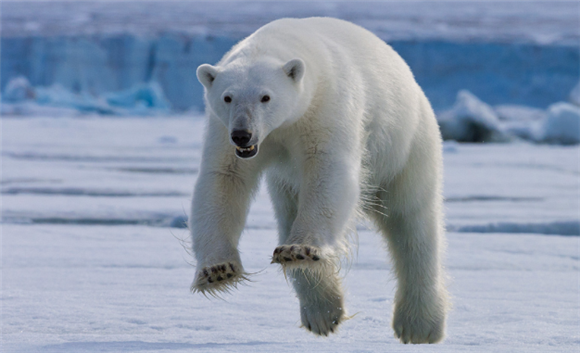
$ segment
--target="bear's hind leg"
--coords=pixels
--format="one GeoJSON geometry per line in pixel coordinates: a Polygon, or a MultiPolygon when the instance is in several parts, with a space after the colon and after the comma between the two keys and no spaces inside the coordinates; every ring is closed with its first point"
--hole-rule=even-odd
{"type": "MultiPolygon", "coordinates": [[[[317,247],[295,244],[293,245],[282,245],[276,248],[272,259],[272,263],[280,263],[283,270],[292,283],[300,302],[300,309],[302,326],[315,334],[325,336],[336,331],[336,327],[346,318],[341,282],[333,267],[329,267],[322,271],[321,263],[317,247]]],[[[268,176],[268,185],[279,227],[280,244],[284,244],[288,238],[297,215],[298,201],[297,193],[271,176],[268,176]]]]}
{"type": "Polygon", "coordinates": [[[338,325],[346,319],[346,313],[344,307],[343,291],[342,291],[340,278],[337,273],[330,274],[300,269],[295,269],[288,272],[299,299],[302,326],[317,335],[328,336],[329,333],[334,333],[338,325]]]}
{"type": "Polygon", "coordinates": [[[404,343],[435,343],[441,341],[444,335],[447,306],[447,293],[445,289],[442,270],[438,257],[439,248],[436,226],[429,220],[430,216],[421,214],[413,215],[398,214],[390,212],[388,222],[388,238],[389,248],[393,258],[398,281],[398,286],[394,301],[395,305],[392,324],[396,337],[404,343]]]}
{"type": "MultiPolygon", "coordinates": [[[[441,200],[436,183],[423,185],[407,175],[400,175],[384,191],[380,191],[376,194],[382,204],[380,210],[377,205],[376,212],[370,212],[386,239],[392,257],[398,284],[394,302],[393,328],[396,336],[404,343],[435,343],[441,341],[444,336],[446,313],[448,307],[447,294],[444,283],[444,276],[440,256],[443,239],[443,230],[441,210],[441,200]],[[385,209],[388,215],[384,215],[385,209]]],[[[419,175],[425,175],[425,173],[414,171],[419,175]]]]}

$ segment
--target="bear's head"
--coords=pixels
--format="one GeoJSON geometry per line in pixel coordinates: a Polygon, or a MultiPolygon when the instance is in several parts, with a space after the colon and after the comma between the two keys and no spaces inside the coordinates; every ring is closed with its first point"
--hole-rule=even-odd
{"type": "Polygon", "coordinates": [[[205,63],[197,68],[197,78],[205,88],[207,109],[223,123],[228,130],[230,141],[235,147],[235,154],[241,158],[251,158],[257,155],[259,146],[270,133],[277,128],[291,124],[304,114],[303,91],[303,78],[305,70],[305,63],[300,59],[294,59],[284,63],[274,59],[263,59],[250,63],[239,60],[230,62],[222,66],[213,66],[205,63]]]}

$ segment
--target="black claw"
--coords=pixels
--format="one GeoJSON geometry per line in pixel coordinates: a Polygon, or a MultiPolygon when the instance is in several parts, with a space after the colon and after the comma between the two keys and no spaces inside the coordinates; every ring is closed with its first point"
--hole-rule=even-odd
{"type": "Polygon", "coordinates": [[[213,279],[209,278],[208,281],[209,283],[213,283],[215,281],[213,279]]]}
{"type": "Polygon", "coordinates": [[[309,323],[308,325],[308,330],[311,331],[312,331],[311,325],[309,323]]]}
{"type": "Polygon", "coordinates": [[[334,332],[334,330],[331,326],[330,330],[333,334],[334,332]]]}
{"type": "Polygon", "coordinates": [[[292,261],[292,259],[287,257],[284,257],[284,260],[287,261],[292,261]]]}
{"type": "Polygon", "coordinates": [[[306,255],[310,255],[310,248],[309,247],[305,247],[305,249],[306,255]]]}
{"type": "Polygon", "coordinates": [[[204,276],[208,277],[209,275],[208,270],[204,268],[203,271],[204,276]]]}
{"type": "Polygon", "coordinates": [[[229,263],[229,265],[230,269],[234,272],[236,272],[236,271],[232,263],[229,263]]]}
{"type": "Polygon", "coordinates": [[[221,271],[224,272],[226,271],[226,266],[225,265],[221,265],[220,268],[221,271]]]}
{"type": "Polygon", "coordinates": [[[291,253],[295,248],[295,246],[291,246],[289,250],[290,250],[291,253]]]}
{"type": "Polygon", "coordinates": [[[229,272],[226,276],[228,277],[226,278],[230,278],[234,276],[230,273],[229,272]]]}
{"type": "Polygon", "coordinates": [[[223,277],[219,276],[217,277],[217,281],[222,281],[223,279],[223,277]]]}
{"type": "Polygon", "coordinates": [[[217,273],[217,269],[214,267],[212,267],[211,270],[212,273],[217,273]]]}
{"type": "Polygon", "coordinates": [[[304,258],[304,256],[300,255],[296,255],[296,258],[300,260],[303,260],[304,258]]]}
{"type": "Polygon", "coordinates": [[[281,252],[281,250],[279,247],[275,249],[274,254],[277,254],[281,252]]]}
{"type": "Polygon", "coordinates": [[[317,255],[315,255],[311,258],[315,261],[319,261],[320,259],[321,258],[317,255]]]}

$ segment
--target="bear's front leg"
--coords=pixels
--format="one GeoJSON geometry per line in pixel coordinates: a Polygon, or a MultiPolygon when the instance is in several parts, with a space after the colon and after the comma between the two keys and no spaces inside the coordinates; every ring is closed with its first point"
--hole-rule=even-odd
{"type": "Polygon", "coordinates": [[[348,158],[333,159],[327,154],[323,154],[319,160],[311,156],[306,165],[299,193],[295,194],[282,186],[276,186],[275,181],[270,180],[270,192],[273,199],[280,228],[280,245],[273,252],[272,263],[279,263],[292,282],[300,302],[300,309],[302,326],[315,334],[325,336],[336,331],[337,326],[345,320],[344,296],[339,275],[340,256],[347,251],[346,236],[348,224],[352,219],[358,199],[358,165],[348,167],[348,158]]]}
{"type": "Polygon", "coordinates": [[[247,279],[237,248],[240,236],[243,230],[251,198],[257,187],[259,176],[259,171],[254,161],[245,161],[235,157],[233,149],[228,143],[227,137],[219,138],[223,134],[222,129],[215,126],[210,121],[210,134],[213,138],[206,141],[199,177],[196,183],[192,204],[190,224],[194,255],[197,261],[197,272],[191,287],[191,291],[206,294],[215,295],[233,288],[242,281],[247,279]]]}
{"type": "Polygon", "coordinates": [[[206,267],[201,268],[198,272],[194,281],[190,289],[194,292],[208,293],[214,296],[217,292],[228,291],[229,287],[234,287],[240,282],[247,279],[239,263],[235,261],[229,261],[206,267]]]}
{"type": "Polygon", "coordinates": [[[285,269],[295,269],[299,268],[325,272],[333,270],[340,254],[346,252],[347,248],[346,234],[355,214],[355,210],[360,192],[359,179],[360,161],[355,160],[352,164],[348,155],[337,156],[333,158],[332,154],[320,152],[316,155],[312,155],[304,162],[302,180],[297,197],[297,206],[292,224],[287,235],[281,238],[281,245],[275,249],[272,258],[272,262],[281,264],[285,269]]]}
{"type": "Polygon", "coordinates": [[[241,181],[239,175],[203,170],[196,184],[192,206],[190,227],[192,236],[194,254],[197,261],[197,273],[191,287],[192,292],[208,293],[214,295],[220,292],[227,291],[246,278],[237,247],[240,235],[243,229],[252,189],[248,189],[248,182],[241,181]]]}

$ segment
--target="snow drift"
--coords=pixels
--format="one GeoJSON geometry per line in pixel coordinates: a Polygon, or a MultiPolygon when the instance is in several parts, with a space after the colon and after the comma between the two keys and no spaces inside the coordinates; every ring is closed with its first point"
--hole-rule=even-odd
{"type": "Polygon", "coordinates": [[[580,107],[564,102],[560,102],[549,107],[547,116],[541,123],[537,133],[537,141],[551,143],[572,144],[576,144],[580,143],[580,107]]]}
{"type": "MultiPolygon", "coordinates": [[[[570,145],[580,143],[580,106],[565,102],[560,102],[550,105],[546,111],[523,106],[501,105],[494,108],[483,102],[467,90],[462,90],[457,95],[456,101],[452,108],[439,114],[438,119],[442,135],[445,140],[454,140],[460,142],[506,142],[521,139],[536,143],[544,143],[570,145]]],[[[573,92],[569,97],[575,97],[573,92]]]]}
{"type": "Polygon", "coordinates": [[[442,113],[438,116],[438,120],[443,138],[446,140],[454,140],[460,142],[493,142],[506,141],[508,136],[501,127],[497,116],[492,107],[483,102],[466,90],[462,90],[457,95],[457,100],[454,106],[449,110],[442,113]]]}

